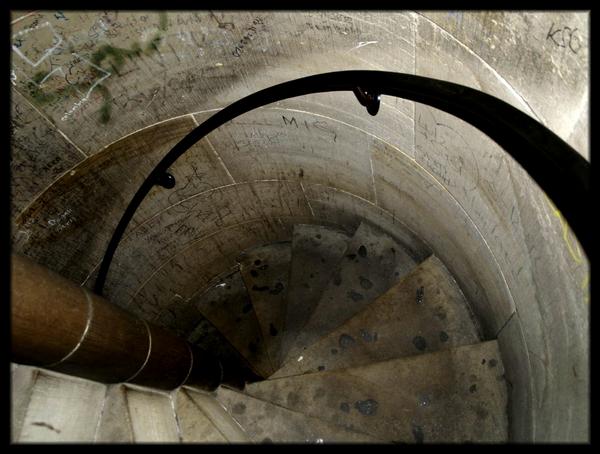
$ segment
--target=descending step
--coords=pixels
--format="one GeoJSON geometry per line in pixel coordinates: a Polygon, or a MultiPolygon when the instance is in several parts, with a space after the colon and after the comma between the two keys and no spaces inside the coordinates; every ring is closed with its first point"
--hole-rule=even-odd
{"type": "Polygon", "coordinates": [[[285,326],[282,343],[282,357],[286,356],[297,335],[308,321],[318,302],[322,292],[332,276],[335,267],[345,253],[350,239],[347,234],[329,227],[314,225],[301,224],[293,226],[292,255],[289,285],[287,300],[285,326]]]}
{"type": "Polygon", "coordinates": [[[250,438],[243,428],[239,424],[226,410],[220,402],[216,398],[215,393],[207,393],[195,390],[184,386],[182,390],[191,400],[208,418],[228,442],[233,443],[238,443],[251,442],[250,438]]]}
{"type": "Polygon", "coordinates": [[[457,346],[478,343],[480,339],[465,299],[457,284],[438,258],[431,256],[359,313],[303,352],[301,362],[294,358],[269,378],[276,378],[305,373],[367,365],[373,363],[457,346]]]}
{"type": "Polygon", "coordinates": [[[357,313],[389,288],[392,284],[405,275],[415,266],[415,261],[389,236],[379,230],[363,222],[358,228],[350,241],[345,255],[338,264],[334,274],[324,290],[315,310],[301,333],[297,338],[286,359],[298,357],[304,349],[334,329],[357,313]]]}
{"type": "Polygon", "coordinates": [[[39,369],[29,366],[11,363],[11,442],[18,442],[24,418],[32,395],[32,390],[38,375],[39,369]]]}
{"type": "Polygon", "coordinates": [[[127,397],[127,389],[125,385],[119,384],[108,386],[95,440],[97,442],[132,443],[136,441],[134,435],[127,397]]]}
{"type": "Polygon", "coordinates": [[[106,385],[88,380],[80,379],[39,369],[35,373],[33,385],[28,390],[30,394],[29,399],[21,398],[21,402],[28,400],[27,406],[24,412],[22,425],[16,441],[21,443],[26,442],[93,442],[106,391],[106,385]]]}
{"type": "Polygon", "coordinates": [[[337,442],[360,443],[380,443],[382,442],[368,435],[353,431],[344,428],[317,418],[313,418],[222,387],[218,390],[217,398],[245,430],[253,442],[262,443],[277,442],[320,443],[337,442]]]}
{"type": "Polygon", "coordinates": [[[227,439],[223,434],[208,417],[202,409],[190,396],[182,387],[172,393],[175,409],[180,430],[181,440],[184,443],[193,443],[197,442],[206,443],[228,443],[227,439]]]}
{"type": "Polygon", "coordinates": [[[194,298],[196,309],[202,317],[196,316],[196,324],[193,332],[187,335],[189,341],[217,354],[222,358],[227,358],[232,362],[237,355],[228,348],[228,343],[246,359],[253,370],[264,377],[269,376],[275,369],[269,360],[266,351],[266,346],[260,326],[246,287],[240,273],[236,271],[222,278],[217,279],[211,287],[204,293],[194,298]],[[222,337],[229,341],[224,343],[222,337]]]}
{"type": "Polygon", "coordinates": [[[167,442],[174,443],[180,441],[178,428],[172,401],[169,394],[136,387],[132,389],[131,385],[127,385],[126,392],[126,398],[135,442],[139,443],[148,442],[167,442]]]}
{"type": "Polygon", "coordinates": [[[248,290],[267,348],[268,354],[274,369],[278,368],[281,362],[280,357],[282,333],[285,325],[285,307],[291,257],[291,241],[274,243],[249,250],[242,253],[238,259],[241,274],[248,290]]]}
{"type": "Polygon", "coordinates": [[[320,418],[353,430],[359,430],[382,440],[401,442],[499,442],[507,440],[506,389],[503,369],[496,340],[429,353],[396,359],[355,368],[309,374],[265,381],[249,385],[244,391],[249,395],[313,417],[320,418]]]}

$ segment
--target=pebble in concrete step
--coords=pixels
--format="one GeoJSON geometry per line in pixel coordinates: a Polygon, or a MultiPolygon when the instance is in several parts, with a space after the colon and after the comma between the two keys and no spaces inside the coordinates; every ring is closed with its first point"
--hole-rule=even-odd
{"type": "Polygon", "coordinates": [[[463,345],[473,344],[481,341],[465,299],[457,284],[438,258],[432,255],[362,311],[322,339],[309,347],[302,354],[302,361],[292,359],[270,378],[276,378],[305,373],[368,365],[376,362],[463,345]]]}
{"type": "MultiPolygon", "coordinates": [[[[206,342],[223,337],[243,356],[257,373],[265,377],[269,376],[274,370],[265,351],[266,345],[253,305],[241,275],[237,271],[222,278],[217,279],[206,292],[194,298],[196,307],[199,313],[217,329],[211,331],[209,324],[199,322],[195,328],[195,336],[197,339],[201,331],[205,330],[202,337],[206,342]]],[[[211,342],[218,345],[205,346],[211,351],[221,350],[220,342],[211,342]]],[[[229,351],[228,357],[232,356],[229,351]]]]}
{"type": "Polygon", "coordinates": [[[319,419],[310,417],[258,399],[222,387],[218,390],[217,398],[245,430],[253,442],[260,443],[280,442],[317,443],[343,442],[352,443],[380,443],[382,442],[368,435],[353,431],[319,419]]]}
{"type": "Polygon", "coordinates": [[[280,357],[282,335],[285,324],[285,308],[291,256],[291,242],[287,241],[259,247],[246,251],[239,256],[240,271],[249,293],[268,351],[269,357],[274,368],[278,368],[281,362],[280,357]]]}
{"type": "Polygon", "coordinates": [[[496,340],[477,344],[392,360],[354,368],[269,380],[249,385],[244,391],[249,395],[301,413],[369,434],[379,439],[395,442],[433,443],[438,442],[504,442],[507,438],[507,418],[506,414],[507,396],[503,369],[496,340]]]}
{"type": "Polygon", "coordinates": [[[332,276],[334,266],[338,264],[347,249],[350,238],[347,234],[329,227],[315,225],[299,224],[294,226],[292,245],[292,257],[287,301],[285,329],[282,342],[282,357],[286,356],[297,335],[308,321],[318,302],[322,292],[332,276]]]}
{"type": "Polygon", "coordinates": [[[315,310],[302,332],[297,338],[286,359],[298,358],[305,348],[327,334],[360,311],[381,294],[388,290],[390,286],[409,272],[415,265],[415,261],[389,236],[377,229],[363,222],[357,229],[348,246],[346,253],[339,263],[335,273],[323,292],[315,310]]]}

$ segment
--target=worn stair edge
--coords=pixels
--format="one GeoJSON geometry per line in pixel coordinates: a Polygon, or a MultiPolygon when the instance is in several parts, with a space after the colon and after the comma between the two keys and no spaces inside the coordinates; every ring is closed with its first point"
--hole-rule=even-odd
{"type": "Polygon", "coordinates": [[[301,356],[290,360],[277,371],[270,379],[312,372],[362,366],[391,359],[481,342],[476,325],[467,302],[458,285],[440,260],[434,256],[430,256],[400,280],[386,292],[345,323],[304,350],[301,356]]]}
{"type": "Polygon", "coordinates": [[[182,443],[204,443],[219,444],[228,443],[227,439],[223,433],[219,430],[206,414],[194,401],[182,387],[172,392],[172,399],[174,403],[175,413],[179,422],[180,434],[182,443]]]}
{"type": "Polygon", "coordinates": [[[288,288],[291,257],[291,241],[283,241],[256,247],[245,251],[237,258],[240,265],[240,273],[248,290],[254,311],[258,320],[274,372],[282,362],[281,351],[282,334],[285,326],[286,302],[288,288]]]}
{"type": "Polygon", "coordinates": [[[346,252],[351,237],[344,231],[325,226],[309,224],[296,224],[293,229],[292,252],[284,331],[281,350],[282,359],[286,358],[296,338],[314,311],[322,293],[332,276],[335,269],[334,265],[338,264],[346,252]]]}
{"type": "Polygon", "coordinates": [[[415,260],[391,237],[376,227],[362,221],[349,243],[346,253],[336,267],[336,271],[325,288],[313,313],[294,343],[284,362],[292,358],[299,357],[306,348],[345,322],[390,288],[397,281],[417,266],[415,260]]]}
{"type": "Polygon", "coordinates": [[[35,442],[93,442],[106,392],[106,385],[88,380],[78,378],[39,369],[23,419],[22,427],[17,442],[22,443],[35,442]]]}
{"type": "Polygon", "coordinates": [[[365,366],[275,379],[249,385],[245,390],[246,394],[310,416],[320,418],[353,430],[357,429],[387,441],[408,443],[473,442],[506,442],[508,435],[506,382],[497,342],[490,341],[477,344],[381,362],[365,366]]]}
{"type": "Polygon", "coordinates": [[[229,388],[221,387],[217,393],[217,398],[230,414],[244,428],[255,443],[368,443],[383,443],[382,441],[360,432],[347,429],[317,418],[310,417],[274,404],[255,398],[229,388]]]}
{"type": "Polygon", "coordinates": [[[245,431],[239,424],[226,410],[216,398],[216,393],[208,393],[184,386],[182,389],[198,408],[203,412],[229,443],[248,443],[252,440],[245,431]]]}

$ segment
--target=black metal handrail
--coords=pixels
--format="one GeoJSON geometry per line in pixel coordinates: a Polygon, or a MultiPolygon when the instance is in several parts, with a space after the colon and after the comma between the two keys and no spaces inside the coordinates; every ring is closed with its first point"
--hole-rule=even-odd
{"type": "Polygon", "coordinates": [[[117,247],[131,219],[151,188],[156,184],[171,189],[175,184],[174,178],[168,172],[168,168],[185,152],[209,133],[237,116],[270,103],[294,97],[316,93],[339,91],[352,91],[371,115],[377,115],[380,95],[390,95],[429,105],[453,115],[476,127],[496,142],[520,164],[547,194],[562,213],[584,249],[587,256],[591,261],[591,234],[589,208],[587,198],[590,192],[590,164],[570,146],[550,130],[526,114],[498,98],[474,89],[453,83],[420,76],[390,72],[361,70],[324,73],[293,80],[260,90],[233,103],[216,113],[180,140],[163,158],[150,173],[135,194],[120,220],[109,243],[98,273],[94,289],[97,294],[102,294],[108,271],[117,247]]]}

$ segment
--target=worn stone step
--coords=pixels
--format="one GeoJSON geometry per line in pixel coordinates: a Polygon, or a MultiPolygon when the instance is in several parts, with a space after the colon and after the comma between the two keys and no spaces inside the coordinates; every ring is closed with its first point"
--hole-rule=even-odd
{"type": "Polygon", "coordinates": [[[32,376],[33,381],[29,384],[25,383],[22,389],[31,394],[28,399],[19,399],[21,404],[27,401],[26,409],[21,408],[22,414],[21,429],[15,441],[19,443],[36,442],[93,442],[101,413],[107,385],[52,372],[41,369],[37,369],[32,376]]]}
{"type": "Polygon", "coordinates": [[[260,443],[281,442],[314,443],[344,442],[351,443],[381,443],[381,441],[368,435],[347,429],[317,418],[310,417],[302,414],[226,388],[220,387],[216,397],[224,406],[232,417],[243,427],[253,442],[260,443]]]}
{"type": "Polygon", "coordinates": [[[300,360],[293,358],[269,378],[275,378],[311,372],[361,366],[405,356],[476,343],[480,341],[477,329],[464,296],[453,278],[440,260],[436,256],[431,256],[359,313],[303,352],[300,360]]]}
{"type": "Polygon", "coordinates": [[[186,394],[191,400],[207,417],[229,443],[247,443],[251,441],[249,436],[244,429],[227,411],[222,404],[216,398],[216,392],[206,393],[208,392],[200,391],[187,387],[182,387],[186,394]]]}
{"type": "Polygon", "coordinates": [[[134,442],[139,443],[155,442],[172,443],[180,442],[179,431],[171,397],[168,393],[155,391],[145,388],[138,387],[133,385],[126,385],[126,400],[132,427],[134,442]]]}
{"type": "Polygon", "coordinates": [[[359,430],[380,439],[395,442],[505,442],[507,438],[507,393],[503,367],[496,340],[472,345],[462,346],[430,353],[396,359],[360,367],[269,380],[249,385],[244,391],[249,395],[313,417],[317,417],[352,430],[359,430]]]}
{"type": "Polygon", "coordinates": [[[292,244],[292,255],[286,313],[285,327],[282,343],[282,357],[286,357],[288,352],[296,337],[308,321],[314,310],[325,287],[331,278],[335,268],[346,251],[350,237],[344,232],[328,227],[318,225],[298,224],[294,226],[292,244]]]}
{"type": "Polygon", "coordinates": [[[262,331],[250,297],[240,273],[236,271],[215,280],[207,291],[193,298],[194,305],[197,312],[193,317],[196,321],[193,330],[187,334],[188,340],[203,348],[216,353],[232,362],[236,361],[236,354],[229,349],[229,344],[247,361],[252,369],[261,376],[266,377],[273,373],[274,367],[268,357],[262,331]],[[224,343],[222,337],[229,342],[224,343]]]}
{"type": "Polygon", "coordinates": [[[102,443],[134,443],[135,439],[128,402],[127,395],[128,388],[122,384],[116,384],[114,385],[109,385],[106,394],[101,416],[99,423],[95,441],[102,443]]]}
{"type": "Polygon", "coordinates": [[[318,303],[308,322],[298,336],[286,359],[290,359],[301,355],[304,349],[339,326],[360,311],[397,281],[409,272],[416,264],[414,259],[410,257],[396,241],[378,229],[362,222],[351,239],[345,254],[338,264],[332,277],[324,290],[318,303]]]}
{"type": "Polygon", "coordinates": [[[240,265],[240,273],[248,290],[263,336],[271,363],[275,371],[282,362],[280,357],[282,337],[285,325],[286,301],[288,287],[291,256],[291,241],[285,241],[258,247],[245,251],[237,258],[240,265]]]}
{"type": "Polygon", "coordinates": [[[172,397],[180,431],[181,441],[184,443],[228,443],[227,438],[210,419],[205,412],[192,398],[184,388],[179,388],[172,392],[172,397]]]}

